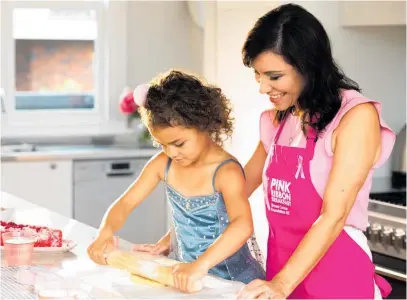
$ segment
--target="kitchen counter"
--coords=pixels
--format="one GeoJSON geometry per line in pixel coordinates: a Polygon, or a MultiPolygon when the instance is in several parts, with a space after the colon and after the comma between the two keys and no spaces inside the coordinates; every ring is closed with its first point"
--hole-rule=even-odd
{"type": "MultiPolygon", "coordinates": [[[[4,207],[15,207],[16,211],[12,220],[17,223],[47,226],[62,229],[64,238],[78,243],[76,247],[69,252],[61,254],[47,254],[35,253],[32,263],[43,272],[55,275],[64,283],[74,279],[82,291],[86,290],[87,298],[133,299],[138,297],[156,299],[174,298],[179,299],[228,299],[235,299],[235,293],[241,288],[242,284],[235,282],[224,281],[210,277],[204,278],[209,280],[204,283],[205,288],[197,294],[184,294],[174,289],[168,287],[160,288],[153,288],[135,284],[130,281],[129,273],[106,266],[101,266],[94,263],[89,259],[86,250],[88,246],[97,234],[96,229],[74,220],[35,205],[7,193],[1,192],[1,202],[4,207]]],[[[4,277],[1,281],[2,295],[13,286],[15,290],[10,292],[14,295],[18,295],[24,288],[27,296],[27,287],[13,280],[12,286],[4,277]]],[[[128,242],[120,239],[120,249],[129,251],[133,245],[128,242]]],[[[3,277],[7,272],[15,271],[16,267],[6,267],[2,258],[1,264],[3,277]]],[[[26,268],[19,268],[23,271],[27,272],[26,268]]],[[[31,295],[35,300],[35,294],[31,295]]]]}
{"type": "Polygon", "coordinates": [[[158,153],[161,149],[153,148],[134,148],[126,147],[81,145],[77,146],[74,145],[70,146],[40,146],[34,151],[24,151],[16,152],[6,146],[2,146],[1,157],[1,162],[18,161],[38,161],[61,160],[77,160],[100,159],[132,158],[148,157],[149,158],[158,153]]]}

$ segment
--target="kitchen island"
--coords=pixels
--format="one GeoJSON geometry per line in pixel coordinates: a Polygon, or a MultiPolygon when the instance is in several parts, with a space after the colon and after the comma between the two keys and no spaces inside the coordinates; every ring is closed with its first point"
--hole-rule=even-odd
{"type": "MultiPolygon", "coordinates": [[[[97,265],[90,260],[87,254],[87,248],[97,234],[97,229],[28,202],[5,192],[1,192],[1,207],[15,207],[15,212],[11,219],[14,223],[44,226],[62,230],[64,239],[76,242],[76,247],[65,253],[34,253],[32,267],[7,267],[3,257],[1,261],[1,271],[2,275],[1,286],[1,299],[36,299],[33,274],[46,274],[52,277],[52,281],[63,284],[71,281],[75,288],[80,290],[81,299],[163,299],[167,298],[178,299],[232,299],[236,297],[236,292],[241,288],[242,284],[235,282],[230,282],[207,276],[204,281],[204,289],[196,294],[184,294],[172,288],[167,287],[155,288],[136,284],[130,281],[130,273],[107,266],[97,265]]],[[[121,250],[131,250],[132,244],[120,238],[119,245],[121,250]]]]}

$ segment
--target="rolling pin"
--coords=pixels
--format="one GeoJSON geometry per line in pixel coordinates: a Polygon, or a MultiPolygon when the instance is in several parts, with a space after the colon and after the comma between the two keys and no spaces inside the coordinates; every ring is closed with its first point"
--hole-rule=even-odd
{"type": "MultiPolygon", "coordinates": [[[[174,277],[171,266],[180,263],[174,260],[166,259],[165,265],[159,262],[154,260],[154,256],[150,254],[137,252],[125,252],[116,250],[109,253],[106,259],[108,265],[118,268],[126,270],[131,273],[157,282],[174,288],[174,277]]],[[[197,281],[193,283],[189,292],[193,293],[198,292],[204,287],[201,281],[197,281]]]]}

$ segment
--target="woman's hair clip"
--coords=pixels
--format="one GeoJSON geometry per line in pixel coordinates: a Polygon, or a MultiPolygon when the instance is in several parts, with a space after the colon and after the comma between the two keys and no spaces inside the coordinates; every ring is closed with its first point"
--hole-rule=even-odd
{"type": "Polygon", "coordinates": [[[150,84],[140,84],[134,89],[133,94],[134,102],[140,107],[144,107],[146,102],[147,98],[148,91],[150,87],[150,84]]]}

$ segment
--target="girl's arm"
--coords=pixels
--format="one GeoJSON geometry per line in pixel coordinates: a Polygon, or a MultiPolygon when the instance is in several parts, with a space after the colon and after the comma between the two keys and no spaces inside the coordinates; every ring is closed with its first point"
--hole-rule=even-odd
{"type": "Polygon", "coordinates": [[[228,163],[219,169],[216,176],[216,189],[223,194],[229,220],[229,224],[222,235],[197,259],[196,263],[205,269],[208,270],[235,253],[244,245],[253,233],[253,224],[251,210],[246,191],[244,175],[239,165],[235,163],[228,163]]]}
{"type": "Polygon", "coordinates": [[[355,201],[357,194],[364,183],[370,170],[379,157],[381,149],[380,123],[376,109],[371,103],[358,105],[345,114],[334,134],[332,145],[334,152],[333,163],[323,199],[323,207],[320,216],[310,229],[284,267],[271,281],[280,287],[284,295],[288,296],[293,290],[309,273],[324,255],[343,229],[349,213],[355,201]]]}
{"type": "Polygon", "coordinates": [[[167,155],[160,153],[155,156],[147,163],[134,183],[115,201],[112,204],[108,209],[103,219],[100,227],[100,231],[106,230],[108,231],[115,232],[123,226],[130,213],[157,187],[161,179],[161,172],[164,171],[167,160],[167,155]]]}
{"type": "Polygon", "coordinates": [[[130,214],[158,185],[162,177],[167,161],[167,156],[161,152],[153,157],[144,167],[141,173],[132,185],[115,201],[111,205],[106,212],[102,220],[97,238],[88,249],[89,256],[97,263],[102,264],[106,264],[104,256],[104,252],[107,242],[113,237],[114,233],[122,227],[130,214]]]}

